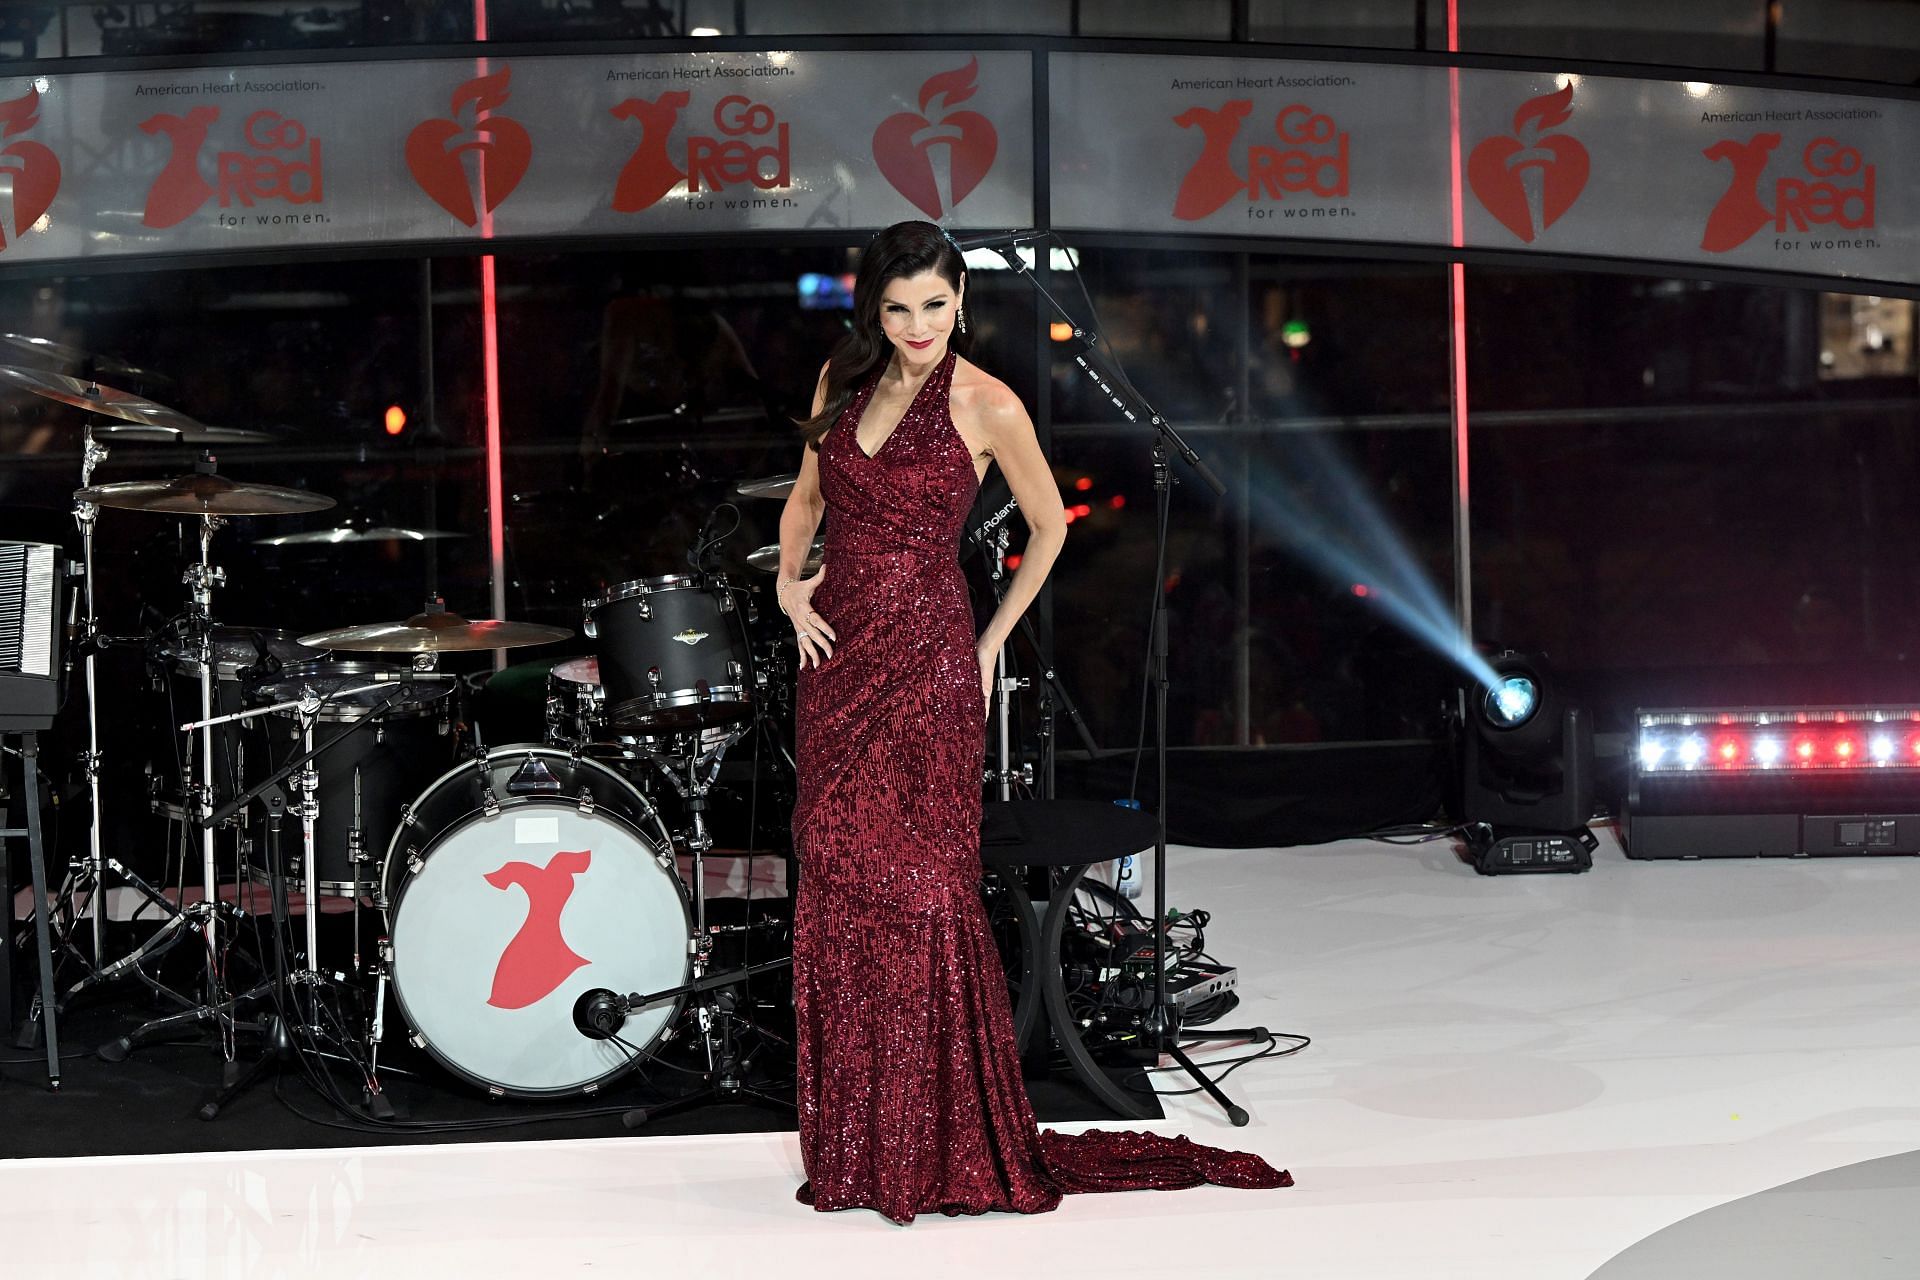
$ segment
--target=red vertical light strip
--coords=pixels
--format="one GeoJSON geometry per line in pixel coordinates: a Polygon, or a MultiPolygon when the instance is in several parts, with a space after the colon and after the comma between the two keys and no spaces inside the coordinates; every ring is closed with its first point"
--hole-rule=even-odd
{"type": "MultiPolygon", "coordinates": [[[[504,498],[495,259],[489,252],[481,257],[481,314],[490,579],[490,617],[506,617],[506,584],[504,527],[504,498]]],[[[492,239],[493,227],[487,194],[487,151],[477,148],[482,239],[492,239]]],[[[475,40],[482,43],[488,39],[487,0],[474,0],[475,40]]],[[[495,669],[505,666],[505,650],[494,651],[495,669]]],[[[487,58],[478,59],[478,74],[484,76],[490,71],[487,58]]]]}
{"type": "MultiPolygon", "coordinates": [[[[1455,483],[1455,604],[1464,655],[1472,651],[1471,546],[1470,532],[1467,352],[1467,334],[1464,263],[1456,258],[1449,269],[1449,330],[1454,479],[1455,483]]],[[[1464,225],[1461,112],[1458,65],[1448,66],[1450,167],[1450,244],[1457,249],[1464,246],[1464,225]]],[[[1458,0],[1447,0],[1447,45],[1450,56],[1459,53],[1458,0]]]]}

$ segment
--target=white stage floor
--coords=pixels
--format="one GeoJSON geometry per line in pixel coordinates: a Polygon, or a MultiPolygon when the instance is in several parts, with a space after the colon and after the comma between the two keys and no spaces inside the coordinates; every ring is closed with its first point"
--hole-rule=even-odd
{"type": "Polygon", "coordinates": [[[1255,1120],[1236,1131],[1205,1100],[1171,1099],[1160,1130],[1259,1152],[1295,1173],[1295,1189],[1081,1196],[1040,1218],[927,1219],[903,1229],[865,1212],[819,1215],[792,1201],[800,1164],[792,1135],[664,1138],[0,1163],[0,1273],[8,1277],[366,1277],[749,1276],[801,1277],[1222,1276],[1518,1280],[1574,1278],[1835,1276],[1850,1279],[1920,1275],[1920,1156],[1920,1125],[1920,859],[1629,863],[1607,832],[1591,874],[1482,879],[1440,845],[1401,847],[1359,842],[1282,851],[1175,850],[1171,904],[1212,911],[1208,949],[1240,969],[1243,1006],[1228,1021],[1312,1035],[1305,1054],[1243,1067],[1226,1084],[1255,1120]],[[1875,1159],[1881,1162],[1731,1205],[1791,1181],[1875,1159]]]}

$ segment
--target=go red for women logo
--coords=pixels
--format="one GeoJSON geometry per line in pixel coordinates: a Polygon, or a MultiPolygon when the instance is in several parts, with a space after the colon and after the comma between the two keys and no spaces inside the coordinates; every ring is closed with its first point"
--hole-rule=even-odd
{"type": "Polygon", "coordinates": [[[1296,102],[1281,109],[1273,121],[1277,146],[1258,143],[1247,146],[1245,173],[1234,168],[1231,153],[1243,123],[1254,111],[1251,100],[1231,100],[1218,109],[1194,106],[1172,119],[1183,128],[1200,130],[1203,151],[1186,173],[1175,199],[1173,216],[1190,222],[1210,216],[1239,196],[1254,204],[1264,199],[1281,202],[1288,196],[1345,197],[1350,191],[1350,134],[1338,127],[1333,117],[1296,102]]]}
{"type": "MultiPolygon", "coordinates": [[[[199,161],[213,127],[221,118],[221,108],[199,105],[181,116],[162,112],[139,125],[147,134],[167,136],[171,145],[169,160],[150,187],[142,220],[148,227],[165,228],[180,224],[217,195],[220,208],[251,207],[259,200],[278,200],[294,205],[321,203],[324,197],[321,141],[298,120],[271,109],[256,110],[246,117],[241,130],[242,142],[252,150],[220,150],[215,153],[215,184],[202,177],[199,161]]],[[[277,216],[261,214],[261,220],[278,220],[277,216]]]]}
{"type": "Polygon", "coordinates": [[[1571,119],[1572,83],[1556,92],[1525,101],[1513,116],[1513,134],[1489,136],[1476,144],[1468,158],[1467,179],[1477,199],[1497,220],[1521,240],[1530,243],[1568,211],[1581,195],[1590,175],[1590,156],[1582,142],[1567,133],[1546,133],[1571,119]]]}
{"type": "MultiPolygon", "coordinates": [[[[16,239],[26,234],[48,210],[60,187],[63,172],[59,160],[49,148],[33,140],[20,140],[0,149],[0,173],[11,175],[11,229],[16,239]]],[[[39,94],[37,88],[30,88],[25,95],[0,104],[0,135],[10,139],[28,131],[39,122],[38,110],[39,94]]],[[[0,232],[0,250],[8,243],[4,232],[0,232]]]]}
{"type": "MultiPolygon", "coordinates": [[[[1733,169],[1728,186],[1708,216],[1701,247],[1708,252],[1725,252],[1742,245],[1770,222],[1777,234],[1792,230],[1804,233],[1821,224],[1856,230],[1875,226],[1875,165],[1865,162],[1861,152],[1830,137],[1814,138],[1799,153],[1800,174],[1779,177],[1763,195],[1762,179],[1772,154],[1782,141],[1780,133],[1758,133],[1744,143],[1724,138],[1702,152],[1710,161],[1729,160],[1733,169]]],[[[1776,241],[1776,248],[1798,248],[1798,241],[1776,241]]]]}
{"type": "Polygon", "coordinates": [[[919,87],[918,112],[899,112],[884,119],[873,134],[872,153],[880,172],[895,189],[930,219],[939,219],[949,208],[956,208],[987,177],[997,154],[998,132],[987,117],[975,111],[952,109],[974,97],[978,87],[978,59],[972,57],[965,66],[931,76],[919,87]],[[931,154],[935,146],[947,149],[950,204],[943,204],[931,154]]]}
{"type": "Polygon", "coordinates": [[[768,105],[735,93],[719,100],[711,116],[715,134],[696,133],[687,137],[678,152],[671,146],[671,134],[692,97],[686,90],[665,91],[653,99],[629,98],[609,109],[616,118],[639,121],[642,137],[617,179],[612,206],[619,212],[634,213],[656,204],[683,181],[690,195],[748,184],[765,191],[792,187],[789,125],[768,105]]]}
{"type": "Polygon", "coordinates": [[[533,148],[528,131],[515,120],[495,113],[509,101],[510,67],[463,82],[451,95],[449,116],[422,121],[408,135],[405,146],[406,165],[418,185],[435,202],[468,227],[476,226],[480,212],[491,213],[513,192],[529,169],[533,148]],[[471,109],[467,122],[461,120],[463,108],[471,109]],[[467,159],[473,157],[473,173],[469,173],[467,159]]]}

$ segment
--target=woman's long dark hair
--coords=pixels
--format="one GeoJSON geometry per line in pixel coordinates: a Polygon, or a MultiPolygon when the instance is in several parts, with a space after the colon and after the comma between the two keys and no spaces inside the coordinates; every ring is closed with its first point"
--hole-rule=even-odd
{"type": "MultiPolygon", "coordinates": [[[[854,289],[852,327],[835,345],[829,358],[822,412],[798,423],[808,446],[817,450],[822,439],[864,380],[882,369],[891,358],[894,350],[882,331],[879,312],[883,291],[890,281],[915,276],[932,269],[944,278],[958,295],[964,274],[963,256],[939,226],[922,220],[894,224],[878,234],[862,254],[854,289]]],[[[963,354],[971,346],[970,337],[955,328],[949,334],[949,348],[963,354]]]]}

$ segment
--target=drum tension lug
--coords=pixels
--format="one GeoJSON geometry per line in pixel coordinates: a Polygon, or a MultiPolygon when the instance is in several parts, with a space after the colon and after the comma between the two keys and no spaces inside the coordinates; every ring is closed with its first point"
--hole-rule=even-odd
{"type": "Polygon", "coordinates": [[[424,862],[420,855],[417,847],[409,847],[407,857],[407,864],[411,873],[418,874],[424,866],[424,862]]]}
{"type": "Polygon", "coordinates": [[[578,798],[578,807],[581,814],[590,817],[594,814],[595,804],[592,792],[587,788],[583,788],[578,798]]]}

